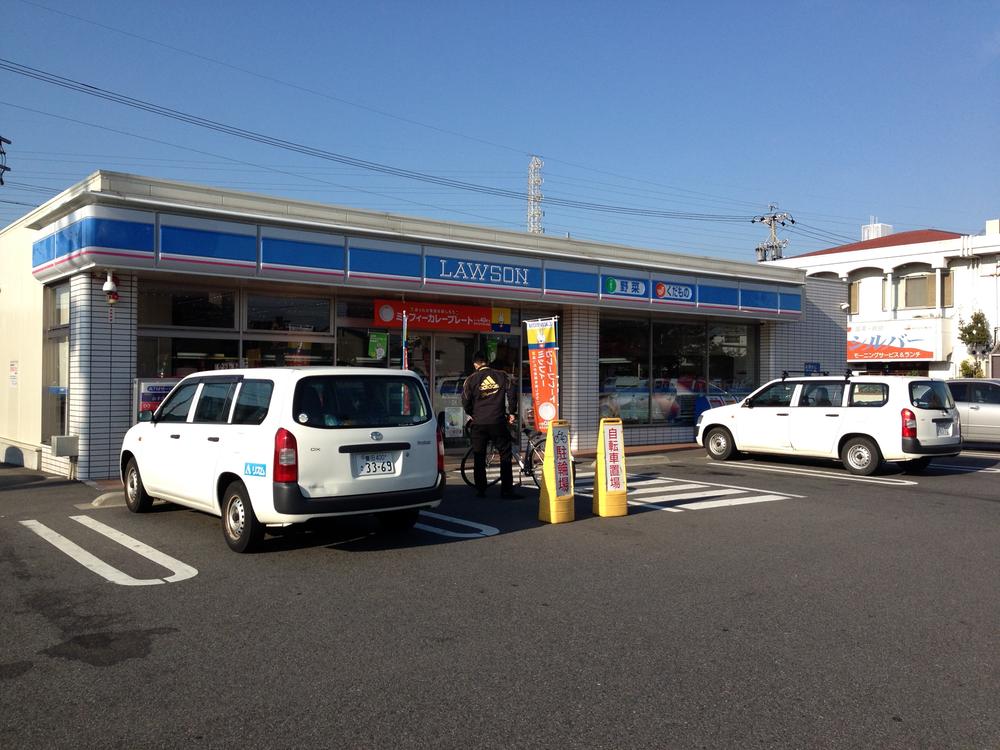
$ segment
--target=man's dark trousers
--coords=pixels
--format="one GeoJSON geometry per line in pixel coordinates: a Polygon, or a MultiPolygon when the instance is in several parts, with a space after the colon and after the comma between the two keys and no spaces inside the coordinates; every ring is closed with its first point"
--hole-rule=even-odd
{"type": "Polygon", "coordinates": [[[474,459],[474,480],[477,491],[482,494],[486,492],[487,487],[486,466],[486,454],[488,442],[492,441],[498,450],[500,457],[500,468],[501,490],[502,494],[510,494],[513,490],[512,455],[510,430],[506,424],[495,424],[477,425],[473,423],[470,429],[470,435],[474,459]]]}

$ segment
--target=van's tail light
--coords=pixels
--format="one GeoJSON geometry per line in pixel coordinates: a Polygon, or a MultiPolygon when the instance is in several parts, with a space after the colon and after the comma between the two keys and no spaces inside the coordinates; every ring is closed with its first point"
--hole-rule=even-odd
{"type": "Polygon", "coordinates": [[[909,409],[905,408],[901,410],[901,436],[904,438],[917,438],[917,422],[914,412],[909,409]]]}
{"type": "Polygon", "coordinates": [[[275,434],[274,451],[274,461],[273,482],[298,482],[297,452],[297,441],[293,434],[284,428],[279,428],[275,434]]]}
{"type": "Polygon", "coordinates": [[[437,430],[437,468],[440,474],[444,472],[444,458],[445,454],[444,445],[444,433],[443,429],[439,427],[437,430]]]}

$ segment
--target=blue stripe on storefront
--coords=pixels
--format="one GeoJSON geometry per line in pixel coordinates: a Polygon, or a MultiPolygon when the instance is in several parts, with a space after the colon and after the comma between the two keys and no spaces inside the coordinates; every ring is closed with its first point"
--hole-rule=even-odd
{"type": "Polygon", "coordinates": [[[343,245],[331,245],[319,243],[313,243],[262,237],[262,262],[266,263],[300,267],[310,269],[344,270],[345,266],[343,245]]]}
{"type": "Polygon", "coordinates": [[[362,248],[351,245],[348,257],[349,268],[351,272],[378,274],[408,277],[418,279],[422,278],[421,258],[419,254],[397,252],[362,248]]]}
{"type": "Polygon", "coordinates": [[[780,310],[785,311],[790,311],[801,312],[802,306],[802,298],[800,294],[779,293],[779,302],[780,310]]]}
{"type": "Polygon", "coordinates": [[[166,253],[201,258],[242,261],[256,264],[257,256],[257,240],[255,235],[241,235],[171,226],[161,226],[161,253],[166,253]]]}
{"type": "Polygon", "coordinates": [[[59,230],[32,244],[32,264],[36,267],[86,247],[98,247],[130,250],[140,252],[153,253],[153,225],[144,223],[87,217],[59,230]]]}
{"type": "Polygon", "coordinates": [[[712,286],[699,284],[698,289],[698,304],[709,305],[738,307],[739,301],[739,290],[734,287],[726,287],[712,286]]]}
{"type": "Polygon", "coordinates": [[[740,307],[753,308],[757,310],[775,310],[779,309],[779,297],[777,292],[772,292],[744,289],[740,289],[740,307]]]}
{"type": "Polygon", "coordinates": [[[555,269],[545,269],[545,291],[554,293],[565,292],[597,296],[599,289],[599,278],[597,273],[592,273],[555,269]]]}

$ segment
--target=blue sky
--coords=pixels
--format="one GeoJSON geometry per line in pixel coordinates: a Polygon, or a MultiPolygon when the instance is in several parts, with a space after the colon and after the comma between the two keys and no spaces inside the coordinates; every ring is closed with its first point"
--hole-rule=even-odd
{"type": "MultiPolygon", "coordinates": [[[[448,3],[442,2],[151,2],[6,0],[0,58],[205,118],[356,158],[503,190],[524,191],[530,154],[543,157],[545,196],[634,209],[744,218],[761,213],[774,201],[799,222],[786,236],[790,255],[856,240],[871,214],[901,230],[930,227],[976,234],[1000,213],[1000,1],[747,3],[581,2],[448,3]]],[[[392,177],[219,134],[0,70],[0,133],[12,141],[0,206],[2,225],[36,205],[99,167],[275,195],[511,229],[525,229],[525,202],[392,177]]],[[[766,230],[741,218],[734,221],[669,219],[546,205],[546,233],[748,261],[766,230]]]]}

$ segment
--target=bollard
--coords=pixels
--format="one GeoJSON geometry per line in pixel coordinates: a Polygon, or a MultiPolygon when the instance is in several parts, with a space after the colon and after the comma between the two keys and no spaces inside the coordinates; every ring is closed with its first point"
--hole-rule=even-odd
{"type": "Polygon", "coordinates": [[[539,499],[539,520],[551,523],[561,523],[573,521],[575,517],[575,493],[573,483],[569,435],[570,430],[569,423],[565,420],[552,420],[549,425],[546,437],[545,453],[539,499]]]}
{"type": "Polygon", "coordinates": [[[594,478],[593,513],[598,516],[606,517],[624,516],[628,514],[625,458],[624,452],[622,420],[615,418],[603,418],[600,422],[596,469],[594,478]]]}

